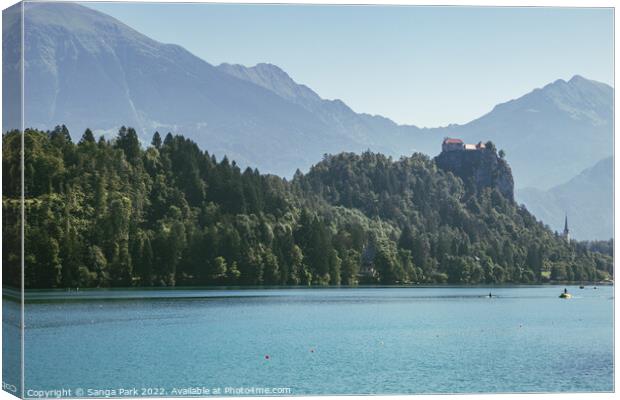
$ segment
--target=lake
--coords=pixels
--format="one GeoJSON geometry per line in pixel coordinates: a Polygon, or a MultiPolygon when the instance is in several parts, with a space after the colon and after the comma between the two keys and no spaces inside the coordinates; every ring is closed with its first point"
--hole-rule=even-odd
{"type": "MultiPolygon", "coordinates": [[[[613,286],[568,287],[574,297],[566,301],[558,297],[565,286],[520,286],[516,287],[438,287],[217,290],[94,290],[75,292],[30,292],[26,306],[25,383],[31,397],[42,395],[44,390],[69,389],[80,394],[122,396],[135,387],[139,395],[164,395],[203,394],[199,390],[222,390],[221,394],[262,394],[253,390],[277,390],[279,394],[404,394],[429,393],[613,391],[613,286]],[[487,297],[490,289],[496,297],[487,297]]],[[[9,318],[20,310],[15,302],[3,307],[9,318]]]]}

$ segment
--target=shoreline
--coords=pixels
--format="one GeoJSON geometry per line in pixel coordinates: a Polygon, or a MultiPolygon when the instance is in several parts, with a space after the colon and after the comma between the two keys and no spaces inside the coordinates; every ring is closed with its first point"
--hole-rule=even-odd
{"type": "MultiPolygon", "coordinates": [[[[24,293],[24,302],[33,303],[53,301],[85,301],[94,300],[113,301],[136,300],[172,299],[217,299],[247,296],[240,296],[214,295],[218,292],[240,292],[247,291],[268,292],[314,290],[393,289],[476,289],[493,290],[515,288],[557,287],[571,287],[575,290],[583,290],[578,288],[583,285],[585,290],[600,286],[614,286],[612,282],[555,282],[551,283],[505,284],[482,284],[478,285],[438,284],[403,285],[367,285],[345,286],[239,286],[177,287],[146,287],[110,288],[60,289],[26,289],[24,293]]],[[[23,294],[18,290],[8,287],[3,287],[2,297],[6,300],[20,302],[23,294]]]]}

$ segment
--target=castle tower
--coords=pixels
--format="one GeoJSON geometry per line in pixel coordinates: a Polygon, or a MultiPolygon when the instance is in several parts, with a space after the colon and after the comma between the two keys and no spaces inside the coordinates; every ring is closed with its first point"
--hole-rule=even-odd
{"type": "Polygon", "coordinates": [[[567,242],[570,242],[570,234],[568,226],[567,214],[565,217],[565,224],[563,233],[563,237],[565,238],[567,242]]]}

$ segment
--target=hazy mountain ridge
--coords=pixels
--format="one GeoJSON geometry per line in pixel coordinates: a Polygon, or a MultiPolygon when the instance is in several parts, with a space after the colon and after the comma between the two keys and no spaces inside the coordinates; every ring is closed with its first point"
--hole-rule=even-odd
{"type": "Polygon", "coordinates": [[[571,236],[577,239],[595,239],[606,240],[613,237],[613,156],[600,161],[590,168],[585,170],[567,182],[545,191],[533,188],[525,188],[516,192],[518,201],[524,203],[530,211],[556,231],[561,232],[563,228],[565,213],[568,217],[571,236]]]}
{"type": "Polygon", "coordinates": [[[546,188],[565,181],[598,160],[611,154],[612,87],[577,76],[567,82],[559,80],[519,98],[496,106],[491,112],[467,124],[421,129],[415,126],[400,126],[387,118],[356,113],[340,100],[325,100],[307,86],[297,84],[286,72],[271,64],[259,64],[253,67],[225,64],[215,67],[178,46],[159,43],[139,33],[113,18],[88,8],[73,4],[29,4],[26,11],[27,71],[29,83],[26,88],[26,121],[29,126],[44,128],[64,122],[76,136],[88,126],[98,131],[114,131],[122,124],[135,126],[146,143],[155,130],[183,133],[218,155],[227,154],[244,165],[255,165],[263,171],[291,177],[296,168],[306,169],[324,154],[369,149],[397,157],[419,151],[431,155],[439,154],[439,143],[444,136],[457,136],[471,142],[492,140],[505,150],[512,165],[517,187],[533,186],[546,188]],[[531,156],[533,146],[547,155],[534,160],[531,156]]]}
{"type": "Polygon", "coordinates": [[[99,12],[74,4],[29,4],[26,13],[26,71],[28,78],[26,88],[26,125],[42,128],[65,123],[76,137],[87,127],[100,131],[114,131],[121,125],[136,126],[143,140],[147,143],[155,130],[181,132],[220,156],[227,154],[245,164],[254,164],[267,171],[282,174],[288,173],[291,165],[308,165],[326,152],[318,144],[330,151],[349,146],[360,151],[364,146],[340,137],[337,132],[303,108],[258,85],[223,72],[178,46],[159,43],[140,34],[116,20],[99,12]],[[267,153],[280,153],[281,157],[264,158],[267,153]]]}
{"type": "MultiPolygon", "coordinates": [[[[368,114],[359,114],[355,112],[341,100],[337,99],[332,100],[324,99],[307,86],[296,82],[284,71],[276,65],[263,63],[258,64],[252,67],[246,67],[242,65],[225,63],[218,66],[220,70],[238,78],[254,83],[275,93],[283,98],[296,104],[311,112],[323,122],[338,131],[340,135],[353,141],[362,143],[366,146],[370,146],[390,155],[396,156],[400,155],[395,149],[405,140],[409,146],[415,146],[415,141],[410,131],[405,130],[390,119],[380,116],[372,116],[368,114]]],[[[412,127],[415,134],[419,131],[417,127],[412,127]]]]}
{"type": "MultiPolygon", "coordinates": [[[[99,133],[116,132],[120,125],[135,126],[143,143],[148,143],[154,131],[179,133],[191,138],[217,156],[228,155],[242,166],[255,165],[262,171],[290,177],[297,168],[306,170],[326,153],[371,150],[395,157],[419,151],[432,156],[439,153],[441,140],[446,136],[459,137],[468,142],[492,140],[506,152],[514,174],[516,188],[533,187],[543,190],[567,181],[600,160],[613,154],[613,87],[577,76],[567,81],[561,79],[494,107],[490,112],[466,124],[434,128],[400,125],[382,116],[357,113],[340,100],[326,100],[307,86],[296,83],[285,71],[272,64],[259,64],[253,67],[225,64],[215,67],[177,45],[160,43],[145,36],[112,17],[80,5],[63,3],[28,3],[26,7],[26,125],[46,129],[57,124],[66,124],[77,139],[87,126],[99,133]]],[[[9,52],[19,38],[18,23],[10,18],[19,14],[12,10],[4,14],[3,32],[5,56],[5,99],[18,93],[16,74],[19,59],[9,52]]],[[[5,118],[3,130],[20,125],[18,119],[5,118]]],[[[530,209],[535,210],[539,196],[523,200],[530,209]]]]}
{"type": "Polygon", "coordinates": [[[432,130],[438,134],[448,136],[453,135],[471,142],[489,139],[497,143],[498,147],[505,149],[513,170],[517,187],[534,187],[546,189],[566,181],[603,158],[612,155],[613,133],[613,89],[607,85],[576,76],[568,81],[558,80],[519,98],[498,105],[489,113],[467,124],[432,130]],[[539,157],[531,157],[534,153],[539,157]]]}
{"type": "Polygon", "coordinates": [[[549,187],[568,179],[601,158],[611,155],[613,116],[613,89],[606,84],[589,80],[577,75],[567,81],[560,79],[521,97],[497,105],[487,114],[466,124],[435,128],[419,128],[415,126],[399,125],[387,118],[356,113],[339,100],[324,100],[305,85],[297,85],[281,68],[268,64],[259,64],[254,67],[224,64],[218,67],[235,76],[260,85],[318,115],[321,120],[333,127],[341,128],[342,134],[372,146],[387,146],[387,154],[398,156],[398,149],[408,148],[431,155],[439,153],[439,143],[444,136],[460,137],[469,142],[492,140],[507,151],[514,168],[518,187],[530,186],[549,187]],[[532,148],[542,151],[547,156],[532,160],[532,148]]]}
{"type": "Polygon", "coordinates": [[[299,84],[292,80],[288,74],[275,65],[271,64],[261,63],[249,68],[236,64],[222,63],[217,68],[224,72],[242,79],[256,84],[276,93],[282,97],[309,108],[313,105],[322,101],[319,95],[306,86],[299,84]]]}

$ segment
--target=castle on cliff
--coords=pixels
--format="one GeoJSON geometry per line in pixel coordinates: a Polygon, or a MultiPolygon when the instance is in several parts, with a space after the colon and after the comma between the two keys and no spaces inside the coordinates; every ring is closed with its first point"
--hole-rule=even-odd
{"type": "Polygon", "coordinates": [[[514,183],[511,170],[507,162],[495,150],[494,146],[489,143],[478,142],[478,144],[465,144],[461,139],[446,137],[442,143],[442,152],[434,158],[437,167],[462,179],[465,186],[472,190],[479,192],[486,188],[497,189],[507,200],[514,202],[514,183]]]}
{"type": "Polygon", "coordinates": [[[455,151],[464,151],[481,150],[486,148],[485,144],[481,142],[477,144],[465,144],[461,139],[453,138],[445,137],[442,143],[442,152],[455,151]]]}

